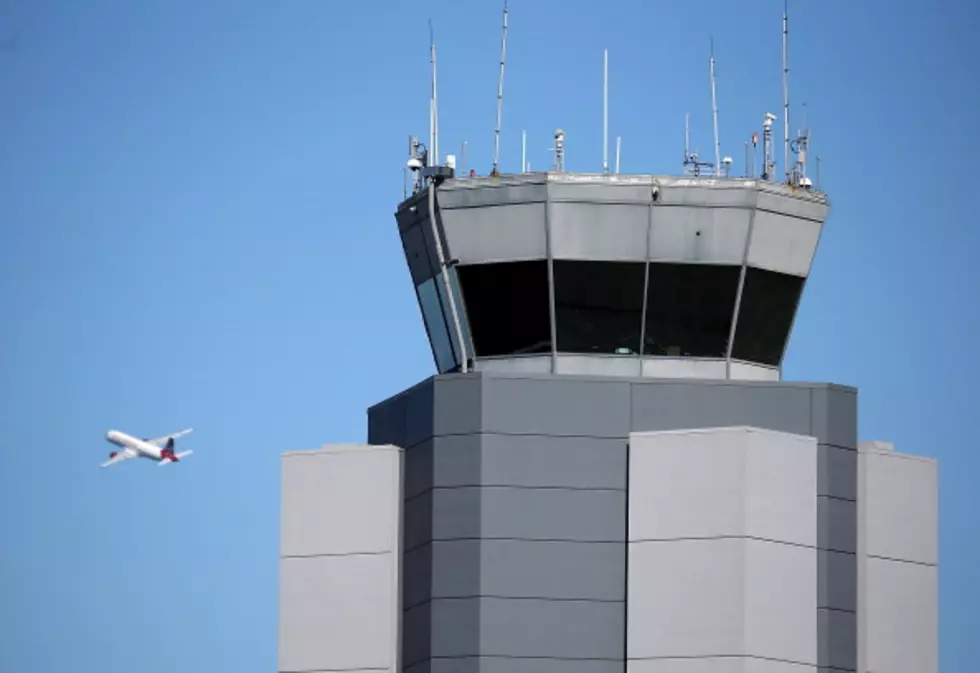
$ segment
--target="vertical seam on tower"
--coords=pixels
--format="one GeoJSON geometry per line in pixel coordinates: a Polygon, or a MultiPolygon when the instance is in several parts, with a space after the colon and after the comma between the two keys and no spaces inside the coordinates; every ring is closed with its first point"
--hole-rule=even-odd
{"type": "Polygon", "coordinates": [[[728,341],[725,354],[726,372],[726,380],[731,380],[731,360],[741,308],[741,303],[747,271],[747,266],[754,229],[754,222],[758,207],[759,192],[756,190],[756,197],[750,215],[744,247],[740,272],[728,341]]]}
{"type": "Polygon", "coordinates": [[[643,301],[641,310],[640,343],[639,355],[640,357],[640,374],[641,378],[643,374],[643,357],[645,350],[646,326],[646,321],[649,292],[649,277],[650,255],[654,201],[653,198],[653,190],[659,187],[655,178],[651,184],[649,197],[646,238],[645,247],[644,274],[643,301]]]}
{"type": "Polygon", "coordinates": [[[550,182],[546,180],[545,185],[545,211],[544,216],[546,252],[546,261],[548,280],[550,333],[551,349],[551,374],[557,373],[557,341],[554,272],[553,238],[551,228],[551,211],[550,182]]]}

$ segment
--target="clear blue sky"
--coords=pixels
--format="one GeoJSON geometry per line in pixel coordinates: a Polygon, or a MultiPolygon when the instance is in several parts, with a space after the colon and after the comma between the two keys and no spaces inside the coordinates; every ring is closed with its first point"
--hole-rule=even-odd
{"type": "MultiPolygon", "coordinates": [[[[427,14],[424,3],[392,0],[258,2],[254,0],[3,0],[0,14],[0,512],[0,672],[149,673],[269,672],[276,668],[279,453],[366,438],[366,407],[434,372],[395,228],[408,133],[428,136],[427,14]],[[100,471],[108,427],[154,436],[188,426],[199,428],[185,445],[197,454],[174,470],[141,463],[100,471]]],[[[791,4],[791,86],[796,121],[805,100],[832,210],[791,343],[785,377],[859,386],[861,438],[895,441],[897,449],[939,457],[941,461],[941,648],[943,671],[971,671],[980,657],[976,632],[980,558],[974,484],[980,467],[976,425],[980,223],[974,203],[980,93],[968,70],[980,22],[977,2],[830,0],[791,4]]],[[[521,129],[528,130],[532,166],[545,168],[553,128],[567,130],[568,170],[600,170],[602,48],[610,48],[610,134],[623,136],[623,172],[679,171],[685,111],[692,111],[694,141],[706,155],[712,150],[707,45],[714,36],[723,150],[742,167],[742,143],[768,110],[781,114],[780,1],[512,0],[502,144],[504,170],[519,169],[521,129]]],[[[433,17],[439,49],[442,151],[468,140],[470,163],[485,173],[491,165],[501,2],[460,0],[433,17]]]]}

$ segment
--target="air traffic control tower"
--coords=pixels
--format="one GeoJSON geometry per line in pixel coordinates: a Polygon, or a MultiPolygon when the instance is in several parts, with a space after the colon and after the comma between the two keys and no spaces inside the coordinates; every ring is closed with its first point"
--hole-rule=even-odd
{"type": "Polygon", "coordinates": [[[458,177],[452,165],[432,165],[418,155],[416,189],[397,207],[396,223],[438,373],[368,409],[368,443],[285,453],[282,462],[279,673],[384,671],[398,673],[937,673],[937,477],[935,461],[898,453],[885,442],[858,442],[858,391],[848,386],[784,381],[781,364],[828,210],[827,196],[798,179],[780,182],[761,177],[577,174],[557,171],[458,177]]]}

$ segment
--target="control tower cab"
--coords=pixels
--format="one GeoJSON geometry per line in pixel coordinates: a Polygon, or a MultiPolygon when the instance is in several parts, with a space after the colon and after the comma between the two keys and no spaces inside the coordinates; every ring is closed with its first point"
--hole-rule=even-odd
{"type": "Polygon", "coordinates": [[[436,167],[396,209],[398,228],[438,372],[485,371],[666,378],[781,380],[781,367],[800,298],[814,258],[829,204],[825,193],[763,179],[547,172],[481,177],[459,177],[448,167],[436,167]]]}

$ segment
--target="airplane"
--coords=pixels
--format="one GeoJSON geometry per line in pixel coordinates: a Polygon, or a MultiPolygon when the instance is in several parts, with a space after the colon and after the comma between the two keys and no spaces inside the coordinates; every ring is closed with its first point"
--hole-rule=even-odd
{"type": "Polygon", "coordinates": [[[125,460],[136,458],[146,458],[156,461],[160,466],[176,462],[194,452],[190,450],[174,453],[175,440],[192,432],[194,428],[188,428],[172,434],[150,439],[145,438],[139,439],[122,432],[115,430],[107,431],[106,440],[117,446],[121,447],[121,451],[112,451],[109,455],[109,460],[101,464],[102,469],[125,460]]]}

